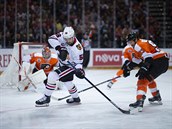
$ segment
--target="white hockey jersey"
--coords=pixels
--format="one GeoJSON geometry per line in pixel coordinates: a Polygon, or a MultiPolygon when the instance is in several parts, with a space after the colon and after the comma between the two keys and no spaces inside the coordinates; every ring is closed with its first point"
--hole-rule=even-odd
{"type": "Polygon", "coordinates": [[[74,37],[74,45],[72,46],[68,45],[64,39],[63,36],[63,32],[59,32],[61,33],[55,34],[49,37],[48,41],[51,46],[52,46],[55,50],[57,46],[63,47],[67,48],[68,54],[68,56],[66,60],[65,61],[61,61],[60,59],[60,65],[67,65],[69,66],[67,62],[68,61],[75,65],[76,68],[82,68],[83,58],[83,48],[79,41],[78,41],[76,37],[74,37]]]}

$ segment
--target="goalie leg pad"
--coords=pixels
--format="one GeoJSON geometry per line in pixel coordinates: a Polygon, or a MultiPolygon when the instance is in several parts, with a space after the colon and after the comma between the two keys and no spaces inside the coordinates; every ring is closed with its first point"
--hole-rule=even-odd
{"type": "Polygon", "coordinates": [[[27,62],[23,62],[22,65],[22,67],[20,71],[20,75],[25,77],[26,75],[31,74],[33,69],[35,65],[35,63],[31,64],[27,62]]]}
{"type": "Polygon", "coordinates": [[[24,91],[28,89],[30,84],[30,81],[26,78],[18,82],[17,87],[19,91],[24,91]]]}
{"type": "Polygon", "coordinates": [[[33,83],[36,85],[43,82],[47,77],[46,76],[43,70],[42,69],[30,75],[28,75],[28,79],[29,77],[32,82],[33,83]]]}

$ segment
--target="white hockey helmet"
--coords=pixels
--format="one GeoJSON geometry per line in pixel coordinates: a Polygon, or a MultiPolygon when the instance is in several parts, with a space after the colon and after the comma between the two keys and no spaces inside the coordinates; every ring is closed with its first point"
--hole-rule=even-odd
{"type": "Polygon", "coordinates": [[[67,39],[74,37],[75,33],[73,28],[71,27],[65,27],[64,31],[63,32],[63,36],[66,40],[67,39]]]}

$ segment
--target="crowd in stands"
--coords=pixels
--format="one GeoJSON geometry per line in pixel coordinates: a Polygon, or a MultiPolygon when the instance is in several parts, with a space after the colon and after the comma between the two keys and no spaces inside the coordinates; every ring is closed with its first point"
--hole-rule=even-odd
{"type": "MultiPolygon", "coordinates": [[[[29,12],[27,12],[27,8],[28,8],[26,0],[17,0],[17,5],[15,0],[6,0],[6,16],[4,17],[4,2],[5,0],[0,0],[0,24],[1,22],[0,31],[0,41],[2,45],[4,41],[4,19],[6,19],[6,30],[5,28],[6,35],[5,42],[7,47],[12,47],[14,42],[18,41],[43,42],[47,42],[47,38],[54,33],[62,31],[65,26],[70,25],[76,30],[76,34],[79,40],[81,40],[84,32],[83,33],[82,16],[82,0],[71,0],[69,5],[67,0],[56,0],[55,5],[53,0],[42,0],[42,8],[40,8],[40,0],[29,0],[29,12]],[[55,20],[56,24],[54,24],[54,7],[56,8],[55,13],[55,20]],[[42,23],[40,23],[40,14],[42,14],[42,23]],[[68,21],[68,13],[70,13],[69,22],[68,21]],[[17,6],[17,10],[14,8],[17,6]],[[40,36],[42,38],[40,41],[40,36]]],[[[111,0],[100,0],[100,27],[98,28],[98,0],[85,0],[85,31],[92,32],[92,47],[98,47],[98,29],[100,29],[100,48],[111,48],[115,47],[120,48],[124,47],[126,43],[125,38],[131,31],[135,31],[139,33],[142,38],[146,38],[146,3],[142,0],[132,0],[132,19],[130,19],[130,5],[129,0],[116,0],[115,7],[111,0]],[[116,16],[114,21],[114,11],[116,16]],[[116,27],[114,32],[114,23],[116,27]],[[116,41],[116,44],[113,42],[116,41]],[[114,34],[116,35],[114,38],[114,34]]],[[[156,41],[156,38],[160,35],[159,26],[158,22],[154,19],[150,17],[150,24],[155,24],[149,28],[151,38],[156,41]]]]}

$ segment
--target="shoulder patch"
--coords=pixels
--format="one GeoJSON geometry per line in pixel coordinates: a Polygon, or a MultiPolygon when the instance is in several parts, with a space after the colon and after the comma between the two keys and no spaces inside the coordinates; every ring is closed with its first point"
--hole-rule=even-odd
{"type": "Polygon", "coordinates": [[[77,46],[76,44],[77,49],[80,50],[82,49],[82,47],[79,43],[77,46]]]}

